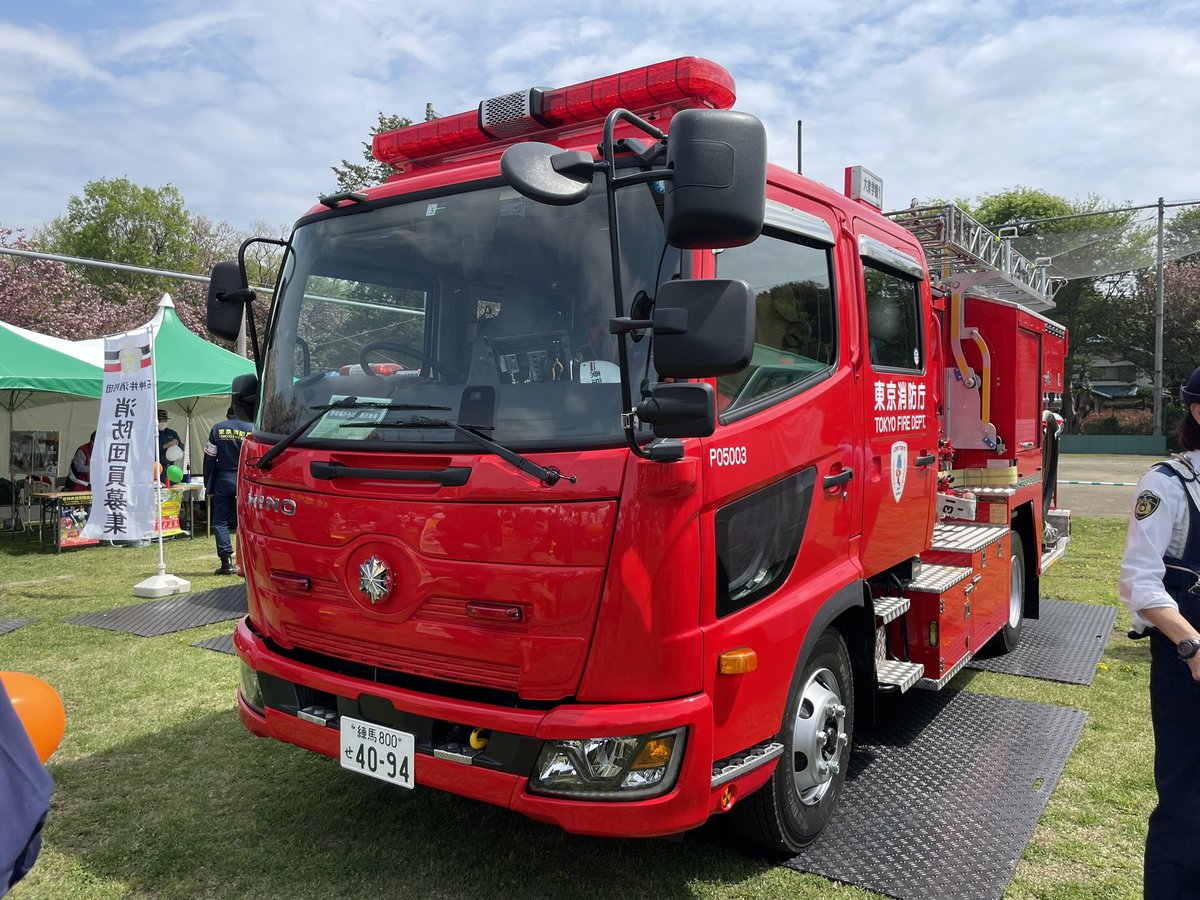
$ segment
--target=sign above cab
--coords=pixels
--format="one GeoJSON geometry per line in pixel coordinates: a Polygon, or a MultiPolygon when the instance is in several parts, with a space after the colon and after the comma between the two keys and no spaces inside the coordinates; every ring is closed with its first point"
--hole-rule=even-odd
{"type": "Polygon", "coordinates": [[[852,166],[845,169],[845,195],[851,199],[863,202],[881,211],[883,207],[883,179],[861,166],[852,166]]]}

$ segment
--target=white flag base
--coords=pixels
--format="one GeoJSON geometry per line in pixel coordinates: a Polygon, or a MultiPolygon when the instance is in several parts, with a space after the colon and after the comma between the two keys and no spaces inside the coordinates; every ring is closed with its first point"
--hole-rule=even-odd
{"type": "Polygon", "coordinates": [[[159,598],[177,594],[182,594],[190,591],[190,581],[177,576],[165,573],[165,566],[160,565],[157,573],[134,586],[133,595],[137,597],[152,598],[159,598]]]}

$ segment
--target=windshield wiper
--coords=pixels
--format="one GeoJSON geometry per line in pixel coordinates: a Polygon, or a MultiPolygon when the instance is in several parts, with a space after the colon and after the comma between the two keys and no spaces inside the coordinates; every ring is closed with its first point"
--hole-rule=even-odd
{"type": "Polygon", "coordinates": [[[310,408],[315,413],[273,446],[254,464],[259,470],[270,470],[276,458],[300,438],[328,412],[335,409],[372,409],[395,410],[449,410],[449,407],[418,404],[387,404],[375,402],[360,402],[356,396],[350,396],[330,404],[310,408]]]}
{"type": "MultiPolygon", "coordinates": [[[[543,467],[496,442],[478,433],[471,427],[463,426],[449,419],[435,419],[422,416],[414,416],[407,421],[395,422],[369,423],[376,428],[401,428],[448,427],[482,447],[492,452],[519,470],[536,478],[550,487],[562,479],[574,484],[577,480],[575,476],[564,475],[555,467],[543,467]]],[[[340,427],[367,427],[368,423],[346,423],[340,427]]],[[[426,409],[437,409],[441,407],[422,407],[426,409]]]]}

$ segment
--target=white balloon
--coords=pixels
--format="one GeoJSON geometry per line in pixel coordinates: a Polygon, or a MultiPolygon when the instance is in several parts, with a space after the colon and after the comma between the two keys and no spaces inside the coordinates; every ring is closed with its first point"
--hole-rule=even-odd
{"type": "Polygon", "coordinates": [[[169,462],[176,463],[183,459],[184,455],[182,448],[176,445],[168,448],[165,454],[169,462]]]}

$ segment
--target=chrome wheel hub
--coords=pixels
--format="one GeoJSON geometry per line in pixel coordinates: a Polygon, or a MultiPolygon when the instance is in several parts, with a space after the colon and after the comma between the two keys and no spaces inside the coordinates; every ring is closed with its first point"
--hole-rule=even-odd
{"type": "Polygon", "coordinates": [[[807,805],[815,805],[824,797],[834,777],[841,771],[843,750],[849,739],[844,727],[846,709],[841,700],[841,688],[835,675],[826,667],[813,672],[803,689],[792,733],[793,781],[801,802],[807,805]]]}

